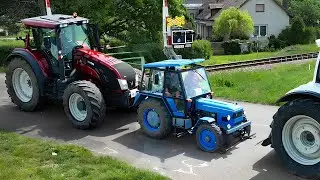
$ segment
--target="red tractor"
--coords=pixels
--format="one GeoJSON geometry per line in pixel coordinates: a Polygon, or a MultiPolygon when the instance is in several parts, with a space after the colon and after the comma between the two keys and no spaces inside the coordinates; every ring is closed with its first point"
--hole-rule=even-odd
{"type": "Polygon", "coordinates": [[[48,100],[62,100],[65,112],[68,117],[76,128],[84,129],[95,127],[101,123],[106,115],[106,106],[112,106],[130,108],[133,103],[134,98],[138,89],[138,75],[132,66],[111,56],[102,53],[99,41],[100,40],[96,26],[91,25],[86,18],[78,17],[75,13],[73,16],[57,14],[50,14],[44,16],[29,18],[21,20],[29,31],[24,40],[25,44],[25,48],[17,48],[7,57],[7,61],[9,61],[8,70],[6,74],[6,86],[13,103],[21,109],[25,111],[33,111],[42,106],[48,100]]]}

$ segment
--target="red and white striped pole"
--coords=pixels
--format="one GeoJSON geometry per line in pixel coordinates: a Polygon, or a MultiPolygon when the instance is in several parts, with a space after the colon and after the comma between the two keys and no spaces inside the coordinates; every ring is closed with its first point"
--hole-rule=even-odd
{"type": "Polygon", "coordinates": [[[46,9],[47,15],[52,15],[52,13],[50,5],[50,0],[45,0],[46,9]]]}
{"type": "Polygon", "coordinates": [[[170,28],[167,28],[167,20],[169,17],[168,2],[168,0],[163,0],[163,38],[164,48],[169,46],[171,43],[169,42],[171,38],[169,34],[169,30],[168,29],[170,28]]]}

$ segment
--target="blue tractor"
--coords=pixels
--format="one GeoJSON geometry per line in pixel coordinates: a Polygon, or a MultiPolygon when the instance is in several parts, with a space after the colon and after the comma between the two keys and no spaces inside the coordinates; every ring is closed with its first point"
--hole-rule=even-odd
{"type": "Polygon", "coordinates": [[[198,145],[202,150],[207,152],[226,151],[235,139],[246,139],[250,136],[251,126],[251,122],[247,120],[243,108],[236,104],[214,100],[209,81],[204,67],[198,64],[205,59],[193,59],[191,60],[181,59],[179,60],[168,60],[145,64],[142,77],[148,77],[141,80],[140,89],[135,98],[134,104],[138,110],[138,121],[144,133],[148,136],[155,139],[162,139],[166,137],[171,133],[175,133],[178,137],[185,134],[196,134],[196,140],[198,145]]]}

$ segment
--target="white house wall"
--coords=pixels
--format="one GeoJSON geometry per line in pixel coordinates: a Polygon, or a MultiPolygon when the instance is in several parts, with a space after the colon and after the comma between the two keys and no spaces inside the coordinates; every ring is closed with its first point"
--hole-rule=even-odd
{"type": "Polygon", "coordinates": [[[272,34],[277,36],[286,26],[289,26],[289,17],[287,13],[283,10],[272,0],[250,0],[239,9],[243,10],[247,10],[252,17],[255,25],[267,25],[267,36],[273,35],[272,34]],[[265,4],[265,11],[263,12],[256,12],[256,4],[265,4]]]}

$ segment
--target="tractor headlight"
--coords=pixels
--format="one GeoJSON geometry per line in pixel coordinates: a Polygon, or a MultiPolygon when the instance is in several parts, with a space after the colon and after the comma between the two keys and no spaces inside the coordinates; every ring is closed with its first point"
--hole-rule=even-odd
{"type": "Polygon", "coordinates": [[[127,90],[128,89],[128,85],[127,80],[123,79],[118,79],[118,80],[121,90],[127,90]]]}
{"type": "Polygon", "coordinates": [[[229,121],[231,120],[231,116],[229,114],[227,117],[228,122],[229,121]]]}

